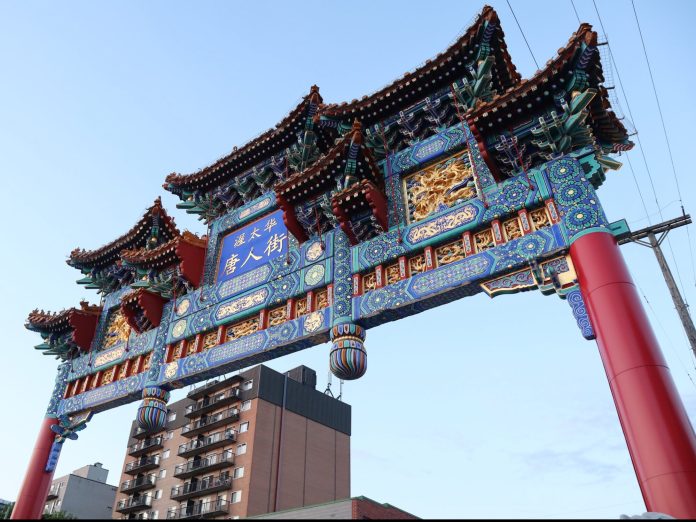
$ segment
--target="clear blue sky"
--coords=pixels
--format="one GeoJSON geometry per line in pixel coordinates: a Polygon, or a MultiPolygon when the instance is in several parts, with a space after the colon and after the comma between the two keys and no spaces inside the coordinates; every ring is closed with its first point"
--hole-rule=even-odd
{"type": "MultiPolygon", "coordinates": [[[[0,498],[15,499],[53,383],[56,362],[33,351],[40,338],[22,327],[33,307],[57,310],[99,296],[73,283],[80,275],[64,262],[73,247],[96,248],[127,231],[160,193],[180,227],[202,233],[205,227],[174,207],[175,199],[160,187],[169,172],[194,172],[278,122],[316,82],[326,102],[348,101],[374,91],[445,49],[467,26],[484,4],[476,2],[352,2],[9,2],[0,2],[0,174],[2,181],[2,290],[3,374],[0,403],[5,416],[0,498]]],[[[352,493],[388,502],[423,517],[613,517],[645,511],[595,344],[581,339],[567,304],[554,297],[527,293],[493,299],[482,294],[368,331],[368,375],[345,386],[345,399],[353,406],[352,493]]],[[[696,212],[693,160],[694,3],[636,1],[663,108],[687,211],[696,212]]],[[[677,193],[629,0],[598,1],[666,218],[678,215],[677,193]]],[[[696,368],[653,254],[644,247],[622,247],[636,281],[652,306],[647,310],[692,420],[696,418],[696,368]]],[[[67,442],[56,476],[97,460],[106,464],[112,484],[118,480],[136,403],[96,416],[77,443],[67,442]]],[[[552,57],[578,26],[569,0],[511,2],[540,65],[552,57]]],[[[647,225],[629,168],[610,174],[599,194],[610,221],[625,217],[634,229],[647,225]]],[[[534,73],[534,64],[505,1],[492,1],[501,18],[513,59],[524,78],[534,73]]],[[[303,363],[317,369],[321,388],[327,382],[328,348],[325,344],[270,363],[280,371],[303,363]]],[[[672,245],[688,300],[696,304],[696,289],[685,229],[673,232],[672,245]]],[[[660,220],[639,151],[629,152],[653,219],[660,220]]],[[[599,26],[590,0],[575,0],[581,19],[599,26]]]]}

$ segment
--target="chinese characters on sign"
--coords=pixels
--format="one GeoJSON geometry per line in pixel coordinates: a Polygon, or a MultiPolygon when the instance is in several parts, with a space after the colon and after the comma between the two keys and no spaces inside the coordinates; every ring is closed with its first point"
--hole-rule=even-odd
{"type": "Polygon", "coordinates": [[[278,210],[225,236],[222,241],[218,266],[217,282],[221,282],[251,270],[282,254],[287,253],[288,243],[288,233],[282,218],[282,210],[278,210]]]}

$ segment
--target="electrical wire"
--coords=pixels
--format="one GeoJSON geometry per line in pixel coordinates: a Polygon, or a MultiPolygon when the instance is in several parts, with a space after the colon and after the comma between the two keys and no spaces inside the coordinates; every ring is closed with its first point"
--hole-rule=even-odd
{"type": "MultiPolygon", "coordinates": [[[[625,93],[619,70],[613,55],[605,27],[597,5],[596,0],[592,0],[594,8],[602,30],[604,39],[607,43],[612,64],[614,66],[622,93],[625,99],[631,121],[635,122],[628,99],[625,93]]],[[[662,214],[662,208],[659,202],[652,175],[646,158],[645,151],[640,138],[640,134],[636,131],[636,139],[651,187],[655,201],[656,206],[660,215],[661,221],[664,221],[664,217],[662,214]]],[[[688,310],[688,304],[683,282],[672,244],[669,237],[667,237],[667,243],[677,275],[686,306],[688,310]]],[[[657,96],[657,91],[653,80],[653,88],[658,105],[663,126],[664,133],[667,140],[666,128],[657,96]]],[[[696,285],[696,268],[695,270],[692,256],[692,266],[695,276],[695,287],[696,285]]],[[[646,60],[647,62],[647,52],[645,52],[645,45],[641,34],[641,40],[643,44],[646,60]]],[[[677,181],[678,192],[680,204],[682,201],[681,194],[679,190],[679,186],[677,181]]],[[[676,181],[676,171],[672,160],[673,173],[676,181]]],[[[653,79],[649,61],[648,66],[650,72],[651,80],[653,79]]],[[[670,158],[672,158],[671,153],[671,149],[668,141],[668,148],[670,152],[670,158]]],[[[682,203],[682,214],[684,212],[682,203]]],[[[636,14],[636,22],[638,20],[636,14]]],[[[635,129],[635,123],[633,124],[635,129]]]]}
{"type": "MultiPolygon", "coordinates": [[[[684,370],[695,389],[696,389],[696,383],[693,379],[686,366],[681,359],[667,331],[664,327],[653,307],[640,286],[636,282],[636,286],[654,317],[660,328],[667,339],[668,343],[674,354],[677,359],[684,370]]],[[[696,369],[696,362],[693,367],[696,369]]]]}
{"type": "Polygon", "coordinates": [[[569,0],[571,4],[577,20],[579,25],[580,23],[581,25],[581,21],[577,10],[575,4],[573,0],[569,0]]]}
{"type": "MultiPolygon", "coordinates": [[[[635,128],[634,120],[626,94],[621,79],[618,68],[609,44],[607,34],[596,4],[593,0],[594,7],[608,48],[611,64],[616,72],[618,82],[627,107],[632,126],[635,128]]],[[[639,183],[629,155],[626,155],[628,165],[643,208],[649,225],[652,225],[649,212],[639,183]]],[[[570,0],[570,2],[579,25],[581,21],[575,5],[574,0],[570,0]]],[[[651,186],[652,184],[652,179],[650,176],[651,186]]],[[[661,210],[659,204],[657,208],[661,210]]],[[[655,198],[657,205],[657,198],[655,198]]]]}
{"type": "Polygon", "coordinates": [[[539,71],[539,66],[537,61],[532,50],[523,30],[511,5],[509,0],[506,0],[508,6],[519,29],[526,44],[536,66],[539,71]]]}
{"type": "MultiPolygon", "coordinates": [[[[607,44],[610,59],[618,80],[620,89],[626,103],[629,116],[635,129],[635,120],[632,113],[629,100],[626,94],[617,64],[612,51],[604,24],[597,5],[596,0],[592,0],[594,8],[607,44]]],[[[673,201],[662,208],[659,203],[653,180],[639,134],[636,129],[636,139],[650,183],[657,208],[657,212],[663,222],[662,210],[673,203],[673,201]]],[[[639,289],[645,301],[668,340],[671,347],[695,388],[696,384],[680,358],[670,338],[651,304],[641,289],[639,289]]],[[[658,97],[648,59],[644,41],[641,34],[641,39],[653,86],[653,90],[658,106],[666,140],[669,141],[658,97]]],[[[627,155],[627,161],[649,223],[652,225],[648,211],[629,156],[627,155]]],[[[683,282],[669,236],[667,241],[675,268],[682,288],[682,294],[685,295],[683,282]]],[[[694,283],[696,287],[696,268],[689,230],[687,225],[687,235],[689,246],[694,283]]],[[[679,201],[683,214],[685,213],[671,151],[668,141],[668,148],[674,176],[678,191],[679,201]]],[[[637,14],[635,10],[634,0],[631,0],[634,8],[634,14],[638,23],[637,14]]],[[[574,10],[576,5],[571,0],[574,10]]],[[[685,302],[688,311],[688,303],[685,302]]]]}
{"type": "MultiPolygon", "coordinates": [[[[683,215],[685,214],[682,196],[671,146],[657,90],[651,65],[649,59],[645,42],[636,9],[634,0],[631,0],[632,7],[642,46],[643,51],[647,66],[656,103],[667,148],[674,179],[683,215]]],[[[674,259],[675,266],[687,309],[687,313],[689,313],[684,287],[678,265],[675,258],[671,243],[668,237],[668,245],[674,259]]],[[[691,239],[689,230],[687,225],[687,236],[691,261],[692,272],[694,277],[694,284],[696,287],[696,266],[694,262],[694,257],[691,239]]]]}
{"type": "Polygon", "coordinates": [[[629,167],[631,173],[645,213],[649,225],[652,225],[651,219],[639,184],[629,156],[626,156],[629,167]]]}
{"type": "Polygon", "coordinates": [[[657,105],[663,131],[669,154],[672,170],[680,201],[682,201],[681,192],[673,156],[671,146],[668,135],[660,102],[655,83],[651,65],[648,56],[644,39],[635,6],[634,0],[631,0],[633,11],[642,45],[643,50],[650,77],[654,95],[657,105]]]}

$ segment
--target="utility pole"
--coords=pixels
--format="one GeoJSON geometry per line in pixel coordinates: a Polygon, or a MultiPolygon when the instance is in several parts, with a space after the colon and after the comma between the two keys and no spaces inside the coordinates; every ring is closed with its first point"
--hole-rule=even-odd
{"type": "Polygon", "coordinates": [[[659,265],[686,334],[693,353],[696,358],[696,329],[689,313],[688,306],[684,301],[675,281],[661,248],[661,244],[667,236],[670,230],[693,223],[689,215],[685,214],[680,217],[638,230],[618,239],[618,244],[622,245],[631,242],[651,248],[655,254],[659,265]]]}

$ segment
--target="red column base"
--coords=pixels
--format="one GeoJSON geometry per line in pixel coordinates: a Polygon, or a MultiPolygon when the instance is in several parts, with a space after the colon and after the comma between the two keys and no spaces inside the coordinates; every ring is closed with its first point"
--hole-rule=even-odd
{"type": "Polygon", "coordinates": [[[584,235],[572,244],[570,251],[587,311],[595,331],[599,350],[637,477],[648,511],[664,513],[679,518],[696,518],[696,437],[641,303],[636,289],[613,236],[608,233],[598,232],[584,235]]]}
{"type": "Polygon", "coordinates": [[[46,500],[53,478],[53,472],[46,472],[45,468],[56,434],[49,428],[59,422],[56,418],[45,418],[41,425],[39,433],[27,470],[27,471],[10,519],[40,519],[43,513],[46,500]]]}

